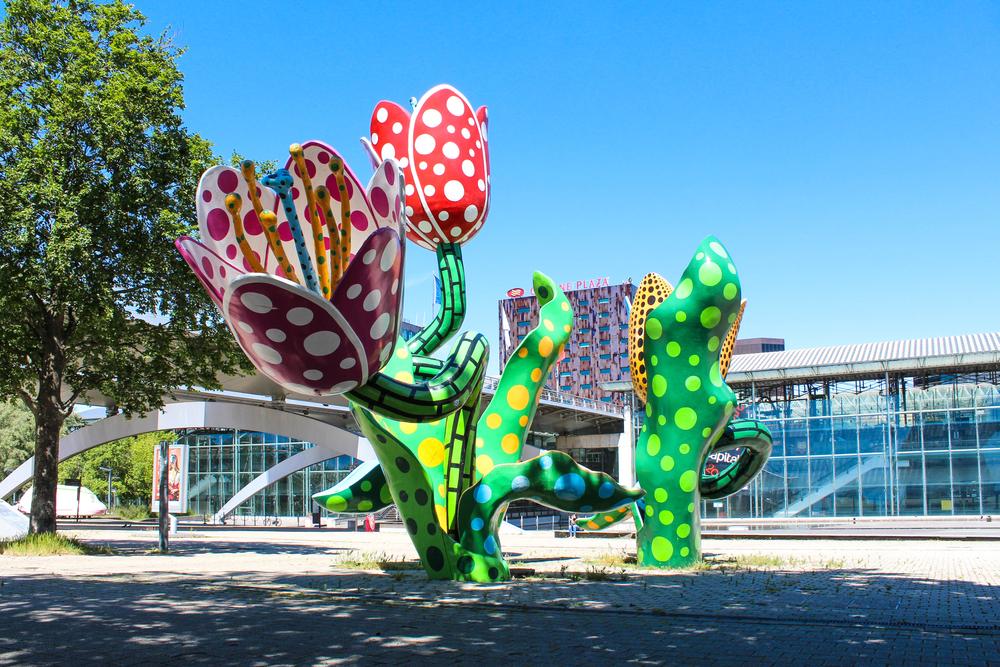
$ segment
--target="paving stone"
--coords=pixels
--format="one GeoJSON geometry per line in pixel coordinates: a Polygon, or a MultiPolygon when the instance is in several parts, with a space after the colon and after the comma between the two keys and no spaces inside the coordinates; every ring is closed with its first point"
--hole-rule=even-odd
{"type": "Polygon", "coordinates": [[[26,558],[0,557],[0,665],[66,664],[329,664],[421,662],[542,664],[552,662],[653,664],[695,662],[710,664],[987,664],[1000,661],[1000,550],[993,543],[841,541],[705,540],[710,569],[665,573],[610,566],[614,555],[635,551],[629,540],[573,540],[533,534],[505,536],[503,548],[537,572],[535,577],[490,586],[427,581],[420,571],[367,572],[335,566],[350,553],[378,554],[389,560],[416,557],[404,533],[376,534],[204,529],[183,534],[172,542],[172,556],[147,555],[156,535],[138,531],[82,530],[81,539],[111,544],[118,556],[26,558]]]}

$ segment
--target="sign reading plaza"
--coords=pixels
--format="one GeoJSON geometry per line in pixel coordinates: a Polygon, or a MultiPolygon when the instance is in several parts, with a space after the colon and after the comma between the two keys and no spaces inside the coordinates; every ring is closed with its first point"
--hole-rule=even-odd
{"type": "MultiPolygon", "coordinates": [[[[583,289],[589,289],[610,286],[610,276],[564,282],[559,284],[560,289],[565,292],[583,289]]],[[[508,297],[513,298],[522,297],[525,293],[525,289],[518,287],[508,289],[506,293],[508,297]]],[[[533,296],[535,291],[529,288],[528,293],[533,296]]]]}

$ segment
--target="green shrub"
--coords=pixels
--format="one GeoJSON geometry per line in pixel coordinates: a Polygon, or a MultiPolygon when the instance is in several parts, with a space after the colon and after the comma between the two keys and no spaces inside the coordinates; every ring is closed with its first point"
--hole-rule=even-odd
{"type": "Polygon", "coordinates": [[[0,541],[0,554],[8,556],[34,556],[112,554],[111,548],[104,546],[92,546],[56,533],[42,533],[40,534],[30,534],[24,537],[12,540],[0,541]]]}
{"type": "Polygon", "coordinates": [[[146,504],[125,504],[116,508],[113,512],[114,515],[121,519],[128,521],[142,521],[151,517],[151,512],[149,508],[146,504]]]}

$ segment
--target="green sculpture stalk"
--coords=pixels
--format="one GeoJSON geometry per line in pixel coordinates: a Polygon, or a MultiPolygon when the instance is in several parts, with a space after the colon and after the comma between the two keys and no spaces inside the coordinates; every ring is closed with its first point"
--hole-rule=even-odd
{"type": "MultiPolygon", "coordinates": [[[[639,286],[630,319],[630,352],[633,384],[638,395],[645,400],[645,418],[636,447],[636,472],[641,488],[648,494],[632,508],[637,526],[637,563],[652,567],[674,568],[687,567],[701,558],[699,505],[701,498],[716,499],[738,492],[761,471],[771,451],[771,436],[765,426],[753,420],[731,420],[737,397],[724,382],[742,313],[740,280],[729,254],[718,240],[710,236],[702,242],[675,290],[657,274],[648,274],[639,286]],[[716,475],[704,475],[706,459],[712,452],[740,449],[737,459],[716,475]]],[[[620,511],[585,517],[577,523],[588,530],[600,530],[629,516],[620,511]]]]}
{"type": "Polygon", "coordinates": [[[524,338],[503,372],[492,400],[480,414],[481,391],[486,362],[485,348],[477,345],[482,337],[465,335],[446,363],[429,356],[460,328],[465,311],[464,267],[458,246],[439,246],[438,257],[443,289],[442,310],[430,325],[407,344],[399,341],[393,354],[375,381],[350,393],[352,411],[376,453],[380,465],[368,464],[334,487],[314,497],[326,507],[336,511],[370,511],[394,502],[430,578],[488,582],[509,578],[509,568],[502,555],[498,531],[506,507],[513,499],[526,498],[567,511],[612,510],[633,503],[643,492],[622,488],[606,475],[587,470],[562,453],[552,452],[521,463],[520,457],[545,379],[572,331],[572,311],[564,294],[550,278],[536,272],[533,283],[540,303],[540,324],[524,338]]]}
{"type": "Polygon", "coordinates": [[[674,291],[648,314],[645,324],[642,355],[650,377],[646,405],[646,418],[636,446],[636,474],[647,496],[638,537],[637,559],[640,565],[675,568],[688,566],[701,558],[699,505],[699,486],[705,459],[719,440],[734,411],[736,396],[724,381],[720,365],[720,345],[739,314],[741,290],[736,268],[722,244],[712,236],[703,241],[674,291]]]}

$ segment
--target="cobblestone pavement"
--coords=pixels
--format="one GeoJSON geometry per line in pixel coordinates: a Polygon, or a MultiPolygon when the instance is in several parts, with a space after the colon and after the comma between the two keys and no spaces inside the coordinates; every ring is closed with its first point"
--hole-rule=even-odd
{"type": "Polygon", "coordinates": [[[559,539],[533,534],[505,536],[504,549],[535,575],[492,586],[426,581],[421,571],[362,571],[345,567],[380,557],[392,561],[415,557],[404,533],[361,534],[284,531],[223,531],[186,534],[172,542],[173,556],[147,555],[155,537],[139,531],[89,531],[79,534],[84,540],[110,543],[120,555],[42,558],[0,558],[0,665],[93,663],[130,664],[308,664],[424,662],[541,664],[556,661],[577,664],[616,662],[738,664],[1000,664],[1000,552],[995,543],[705,540],[706,569],[654,574],[621,563],[621,556],[635,548],[629,540],[559,539]]]}

